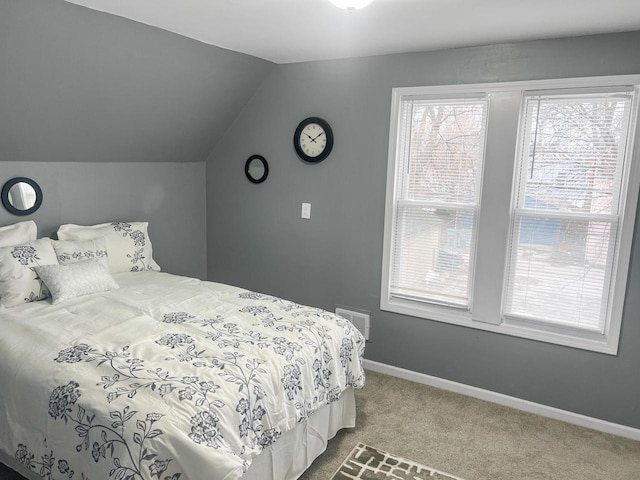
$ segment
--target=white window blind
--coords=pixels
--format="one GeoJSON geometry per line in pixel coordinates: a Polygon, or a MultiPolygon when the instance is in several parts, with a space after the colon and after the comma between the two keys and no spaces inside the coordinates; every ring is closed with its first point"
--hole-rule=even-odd
{"type": "Polygon", "coordinates": [[[589,331],[603,333],[607,326],[610,296],[617,251],[623,186],[622,181],[628,140],[632,93],[622,92],[539,95],[525,93],[522,113],[516,171],[504,309],[504,316],[589,331]]]}
{"type": "Polygon", "coordinates": [[[392,297],[402,298],[464,308],[468,308],[472,285],[473,258],[475,250],[487,113],[487,99],[478,97],[441,100],[407,98],[401,101],[398,122],[398,141],[394,209],[391,271],[389,292],[392,297]]]}

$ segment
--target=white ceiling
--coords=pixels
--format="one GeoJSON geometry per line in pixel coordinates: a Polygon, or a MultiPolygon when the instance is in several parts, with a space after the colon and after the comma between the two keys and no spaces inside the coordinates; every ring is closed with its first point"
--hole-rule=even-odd
{"type": "Polygon", "coordinates": [[[368,7],[351,13],[337,8],[327,0],[66,0],[73,3],[128,18],[210,44],[248,54],[278,63],[287,63],[440,49],[445,48],[600,33],[640,30],[640,0],[376,0],[368,7]]]}

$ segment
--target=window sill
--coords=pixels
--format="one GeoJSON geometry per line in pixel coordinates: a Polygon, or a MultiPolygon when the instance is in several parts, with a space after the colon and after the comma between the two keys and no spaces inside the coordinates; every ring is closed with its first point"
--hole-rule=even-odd
{"type": "Polygon", "coordinates": [[[583,332],[575,329],[542,325],[510,318],[502,318],[495,324],[474,320],[471,312],[467,310],[435,305],[429,305],[422,302],[394,298],[392,299],[383,299],[381,303],[381,310],[464,327],[470,328],[537,341],[617,356],[618,344],[603,334],[595,332],[583,332]]]}

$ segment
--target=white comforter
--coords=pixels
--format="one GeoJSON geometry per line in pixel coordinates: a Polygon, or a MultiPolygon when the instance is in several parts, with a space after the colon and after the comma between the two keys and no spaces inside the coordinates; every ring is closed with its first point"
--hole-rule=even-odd
{"type": "Polygon", "coordinates": [[[320,407],[339,398],[347,387],[362,387],[364,339],[350,323],[326,311],[225,285],[155,272],[117,274],[120,290],[78,298],[53,306],[47,300],[0,311],[0,448],[43,478],[92,479],[231,480],[240,478],[257,454],[320,407]]]}

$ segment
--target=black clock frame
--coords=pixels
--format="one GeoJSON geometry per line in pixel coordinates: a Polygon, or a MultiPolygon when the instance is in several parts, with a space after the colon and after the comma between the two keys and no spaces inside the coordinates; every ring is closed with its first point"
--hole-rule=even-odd
{"type": "Polygon", "coordinates": [[[295,131],[293,141],[295,150],[298,156],[304,161],[308,163],[318,163],[327,158],[332,151],[334,140],[333,132],[328,122],[321,118],[317,117],[309,117],[300,122],[295,131]],[[304,128],[308,125],[314,123],[319,125],[324,129],[326,137],[326,143],[325,148],[321,154],[315,157],[311,157],[305,154],[300,144],[300,136],[304,128]]]}

